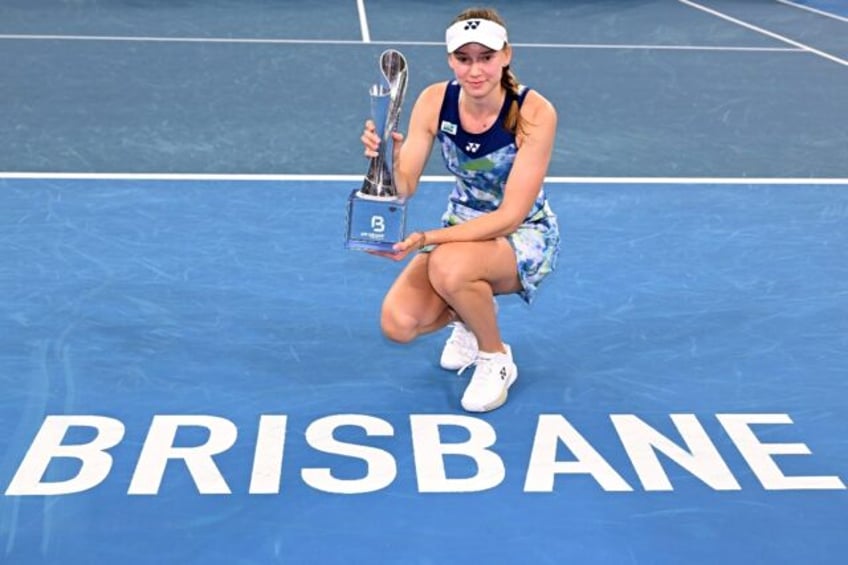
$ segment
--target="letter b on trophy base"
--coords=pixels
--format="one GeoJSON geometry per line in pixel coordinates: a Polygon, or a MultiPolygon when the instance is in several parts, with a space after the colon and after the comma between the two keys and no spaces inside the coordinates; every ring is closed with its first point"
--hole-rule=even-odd
{"type": "Polygon", "coordinates": [[[398,198],[390,198],[370,197],[361,194],[359,190],[354,190],[348,198],[347,217],[347,232],[344,246],[349,249],[363,251],[377,251],[392,252],[393,244],[404,239],[406,219],[406,203],[398,198]]]}

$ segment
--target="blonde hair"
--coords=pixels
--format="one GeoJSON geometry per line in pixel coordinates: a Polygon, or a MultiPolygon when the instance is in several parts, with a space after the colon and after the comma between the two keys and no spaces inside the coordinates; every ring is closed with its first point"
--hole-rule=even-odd
{"type": "MultiPolygon", "coordinates": [[[[510,107],[504,122],[505,129],[514,135],[520,132],[523,133],[523,121],[520,114],[519,99],[519,88],[520,84],[516,76],[508,65],[503,68],[500,83],[511,99],[510,107]]],[[[478,7],[472,7],[461,12],[451,23],[451,25],[458,22],[473,19],[483,19],[495,22],[506,28],[505,21],[494,8],[478,7]]]]}

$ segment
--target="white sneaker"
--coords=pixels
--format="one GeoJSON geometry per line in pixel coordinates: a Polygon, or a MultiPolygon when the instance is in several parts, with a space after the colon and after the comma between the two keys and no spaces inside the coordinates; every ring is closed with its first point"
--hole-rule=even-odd
{"type": "Polygon", "coordinates": [[[461,322],[454,322],[452,332],[445,345],[441,355],[440,362],[441,367],[448,370],[458,370],[464,367],[471,365],[477,357],[478,349],[478,345],[477,340],[473,333],[461,322]]]}
{"type": "Polygon", "coordinates": [[[462,407],[468,412],[486,412],[496,409],[506,402],[509,388],[516,381],[518,374],[517,367],[513,360],[510,347],[504,344],[507,353],[478,353],[475,370],[461,400],[462,407]]]}
{"type": "MultiPolygon", "coordinates": [[[[447,370],[461,370],[473,364],[477,357],[478,349],[478,345],[476,337],[462,322],[452,322],[453,330],[444,347],[441,356],[440,363],[441,367],[447,370]]],[[[493,297],[493,301],[495,313],[497,315],[499,308],[497,300],[493,297]]]]}

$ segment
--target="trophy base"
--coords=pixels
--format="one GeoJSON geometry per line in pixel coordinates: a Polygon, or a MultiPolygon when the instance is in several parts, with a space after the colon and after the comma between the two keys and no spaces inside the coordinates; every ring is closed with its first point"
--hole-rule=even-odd
{"type": "Polygon", "coordinates": [[[352,250],[392,252],[393,245],[405,238],[406,218],[406,202],[396,197],[375,197],[362,194],[359,190],[353,190],[348,198],[347,213],[347,225],[345,241],[345,247],[352,250]]]}

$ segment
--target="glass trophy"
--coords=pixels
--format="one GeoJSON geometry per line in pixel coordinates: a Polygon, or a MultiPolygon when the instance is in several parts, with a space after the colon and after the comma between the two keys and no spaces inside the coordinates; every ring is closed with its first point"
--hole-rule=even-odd
{"type": "Polygon", "coordinates": [[[348,198],[347,206],[345,247],[354,250],[391,252],[393,245],[405,238],[406,222],[406,201],[399,195],[394,179],[392,157],[393,140],[391,134],[397,129],[401,108],[407,85],[407,61],[399,51],[389,49],[383,52],[380,57],[381,81],[370,88],[372,118],[381,141],[377,155],[370,160],[369,168],[361,187],[352,191],[348,198]]]}

